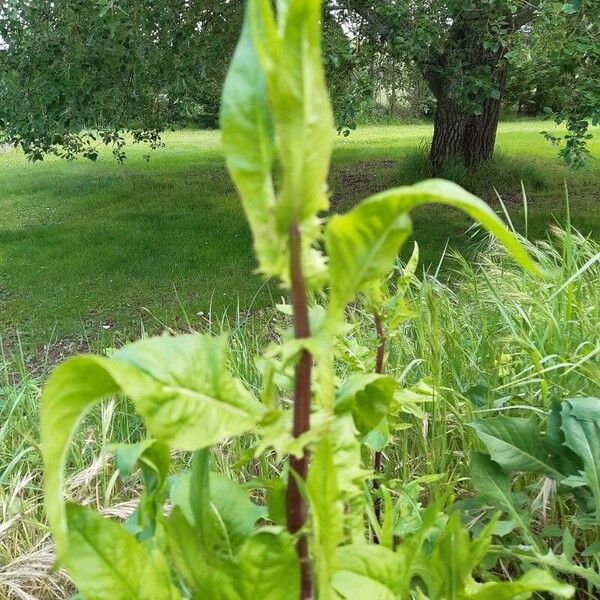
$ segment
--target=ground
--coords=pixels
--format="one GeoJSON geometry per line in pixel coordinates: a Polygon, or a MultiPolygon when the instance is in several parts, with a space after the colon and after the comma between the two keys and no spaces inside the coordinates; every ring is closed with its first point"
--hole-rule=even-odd
{"type": "MultiPolygon", "coordinates": [[[[185,322],[194,324],[208,312],[244,311],[263,306],[280,292],[253,275],[254,262],[246,221],[224,167],[218,133],[184,130],[164,135],[165,146],[145,161],[146,148],[130,147],[125,165],[117,165],[106,151],[95,164],[82,160],[70,163],[54,159],[32,165],[18,152],[0,153],[0,335],[6,340],[18,334],[24,346],[40,344],[56,339],[78,339],[102,335],[130,337],[143,330],[155,330],[185,322]]],[[[584,232],[600,237],[600,165],[592,160],[587,168],[572,176],[539,132],[550,124],[539,121],[518,121],[501,124],[496,162],[472,175],[450,166],[447,175],[497,206],[494,188],[505,200],[515,226],[532,237],[544,236],[550,222],[565,220],[565,182],[569,193],[573,223],[584,232]],[[522,200],[521,179],[529,197],[525,208],[522,200]]],[[[343,211],[364,196],[390,186],[412,183],[427,176],[425,145],[432,132],[429,124],[367,127],[337,139],[330,185],[334,210],[343,211]]],[[[415,215],[415,234],[421,245],[424,266],[438,261],[447,245],[465,252],[471,243],[468,218],[444,208],[426,208],[415,215]]],[[[594,155],[600,154],[600,135],[591,143],[594,155]]]]}

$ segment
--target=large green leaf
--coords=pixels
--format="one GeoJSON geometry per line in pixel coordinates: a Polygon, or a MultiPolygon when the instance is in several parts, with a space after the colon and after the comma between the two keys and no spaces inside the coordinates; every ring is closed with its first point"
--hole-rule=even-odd
{"type": "Polygon", "coordinates": [[[578,455],[582,459],[584,475],[594,495],[596,502],[596,519],[600,519],[600,399],[594,398],[579,398],[564,400],[562,407],[562,430],[564,434],[565,445],[578,455]]]}
{"type": "Polygon", "coordinates": [[[349,411],[353,416],[356,427],[363,436],[378,427],[386,415],[398,383],[392,377],[374,374],[358,374],[350,376],[338,391],[335,408],[337,414],[341,414],[349,411]]]}
{"type": "Polygon", "coordinates": [[[356,295],[390,270],[400,248],[411,232],[411,222],[407,215],[412,209],[427,203],[445,204],[462,210],[490,231],[522,266],[534,272],[539,270],[516,237],[503,223],[487,204],[455,184],[444,180],[433,179],[411,186],[392,189],[371,197],[346,214],[332,217],[327,226],[326,237],[327,248],[330,260],[331,280],[331,303],[333,312],[338,311],[356,295]]]}
{"type": "Polygon", "coordinates": [[[63,503],[63,464],[69,442],[78,422],[92,404],[111,394],[122,393],[130,397],[153,437],[173,447],[189,450],[205,447],[251,428],[263,414],[265,408],[227,371],[225,339],[205,336],[187,335],[178,337],[161,337],[140,341],[117,352],[111,357],[81,356],[70,359],[53,372],[43,393],[41,409],[41,433],[46,470],[44,486],[46,509],[60,556],[64,543],[67,529],[63,503]]]}
{"type": "Polygon", "coordinates": [[[162,556],[138,543],[134,537],[118,524],[103,518],[91,509],[69,504],[66,511],[68,527],[68,542],[62,554],[62,563],[85,600],[178,600],[180,595],[171,583],[169,569],[162,556]]]}
{"type": "Polygon", "coordinates": [[[250,394],[241,382],[230,374],[227,365],[227,338],[195,335],[185,335],[176,337],[165,336],[144,340],[125,347],[112,356],[111,363],[124,363],[137,369],[141,377],[118,379],[123,393],[131,398],[153,436],[178,449],[193,450],[207,447],[228,437],[242,433],[252,427],[264,412],[264,406],[250,394]]]}
{"type": "Polygon", "coordinates": [[[333,586],[337,593],[347,600],[361,600],[366,598],[380,600],[394,600],[399,598],[405,584],[406,574],[406,566],[401,555],[381,546],[368,545],[363,543],[339,547],[336,554],[336,561],[337,569],[333,578],[333,586]]]}
{"type": "Polygon", "coordinates": [[[561,472],[561,463],[555,452],[560,452],[560,447],[556,448],[540,433],[538,425],[534,420],[501,415],[472,423],[478,437],[485,445],[492,459],[508,472],[515,471],[526,471],[548,475],[559,482],[564,476],[561,472]]]}

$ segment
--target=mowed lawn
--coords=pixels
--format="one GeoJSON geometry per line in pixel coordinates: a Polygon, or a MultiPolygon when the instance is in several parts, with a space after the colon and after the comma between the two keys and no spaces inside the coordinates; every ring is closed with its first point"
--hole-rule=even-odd
{"type": "MultiPolygon", "coordinates": [[[[54,159],[32,165],[18,152],[0,153],[0,332],[3,339],[14,338],[18,331],[23,344],[39,344],[55,338],[93,336],[106,331],[125,337],[183,323],[198,324],[210,310],[218,314],[256,309],[272,301],[280,292],[253,275],[254,264],[248,227],[224,166],[218,132],[182,131],[164,134],[165,147],[144,160],[147,149],[130,145],[125,165],[117,165],[106,150],[95,164],[82,160],[70,163],[54,159]]],[[[600,236],[600,165],[593,159],[585,170],[571,176],[539,132],[550,124],[539,121],[516,121],[501,125],[496,163],[471,176],[450,168],[449,175],[495,204],[495,187],[505,199],[517,228],[524,229],[521,179],[528,193],[528,232],[531,238],[544,236],[549,224],[565,217],[565,182],[568,188],[573,222],[584,232],[600,236]]],[[[430,125],[365,127],[346,138],[337,138],[331,182],[333,210],[345,210],[362,197],[387,187],[415,182],[426,174],[424,146],[431,135],[430,125]]],[[[465,233],[471,223],[466,217],[445,208],[421,209],[415,217],[415,233],[421,245],[424,265],[437,262],[446,244],[467,252],[472,239],[465,233]]],[[[591,149],[600,156],[600,135],[596,135],[591,149]]]]}

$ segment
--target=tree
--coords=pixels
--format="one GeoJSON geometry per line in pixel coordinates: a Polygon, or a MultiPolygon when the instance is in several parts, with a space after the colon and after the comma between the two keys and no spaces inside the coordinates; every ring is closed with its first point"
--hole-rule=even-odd
{"type": "MultiPolygon", "coordinates": [[[[520,35],[541,23],[555,34],[567,27],[574,27],[585,35],[585,31],[598,26],[590,18],[590,11],[597,11],[593,1],[576,0],[565,4],[541,0],[488,0],[484,2],[471,0],[429,0],[425,2],[374,0],[349,0],[348,6],[352,12],[369,25],[369,34],[374,43],[385,46],[393,55],[410,57],[423,75],[436,99],[435,123],[430,158],[433,169],[437,172],[448,159],[459,159],[469,168],[492,158],[493,154],[503,94],[506,88],[511,50],[520,35]]],[[[595,96],[579,113],[581,118],[591,117],[599,104],[595,96]]],[[[589,38],[585,45],[585,52],[597,52],[589,38]]],[[[581,139],[576,128],[571,130],[577,139],[581,139]]],[[[563,58],[555,64],[565,65],[563,58]]],[[[569,127],[576,124],[567,119],[569,127]]]]}
{"type": "Polygon", "coordinates": [[[5,42],[0,54],[0,121],[6,142],[21,146],[32,159],[41,159],[45,153],[55,153],[68,158],[81,154],[93,159],[97,156],[96,139],[112,145],[117,158],[123,159],[123,132],[132,132],[135,140],[158,144],[160,130],[183,119],[193,119],[202,126],[216,126],[222,85],[235,44],[242,17],[243,3],[239,0],[121,0],[117,2],[106,0],[3,0],[0,4],[0,38],[5,42]]]}

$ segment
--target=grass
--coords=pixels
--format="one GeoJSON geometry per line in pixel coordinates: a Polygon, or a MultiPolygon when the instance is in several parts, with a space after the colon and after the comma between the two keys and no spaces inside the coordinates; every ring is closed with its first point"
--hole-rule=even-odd
{"type": "MultiPolygon", "coordinates": [[[[117,339],[130,337],[141,330],[156,330],[183,323],[197,325],[207,313],[229,310],[230,314],[269,305],[279,291],[251,275],[254,266],[249,231],[223,164],[218,132],[179,131],[165,134],[166,147],[144,160],[145,149],[131,146],[125,166],[116,165],[106,151],[94,165],[83,161],[68,164],[52,158],[41,164],[31,164],[15,151],[0,155],[0,322],[2,337],[14,339],[17,332],[25,349],[56,339],[106,336],[117,339]]],[[[520,179],[528,192],[528,235],[541,237],[554,218],[562,220],[564,213],[564,181],[569,186],[574,224],[586,233],[600,234],[600,167],[593,161],[585,171],[571,176],[538,132],[549,125],[538,121],[515,121],[500,126],[497,161],[472,175],[451,166],[447,175],[494,203],[494,186],[508,204],[516,227],[523,230],[525,224],[520,179]]],[[[343,211],[359,199],[382,188],[415,182],[428,175],[422,146],[432,133],[429,124],[367,127],[337,141],[331,180],[333,209],[343,211]]],[[[465,216],[442,208],[428,208],[415,215],[415,235],[421,242],[424,263],[436,263],[447,245],[466,252],[473,242],[465,232],[471,224],[465,216]]],[[[592,150],[600,151],[600,140],[597,135],[592,150]]]]}
{"type": "MultiPolygon", "coordinates": [[[[432,496],[446,496],[450,488],[460,495],[469,488],[467,458],[476,441],[468,424],[477,415],[505,413],[527,415],[565,397],[598,395],[600,380],[600,243],[568,231],[553,229],[552,240],[527,245],[548,275],[543,282],[515,266],[497,246],[485,239],[478,243],[471,262],[453,254],[445,258],[446,274],[443,279],[430,273],[413,282],[406,300],[419,316],[404,324],[389,343],[386,371],[408,389],[426,379],[437,391],[429,403],[412,407],[405,417],[408,428],[397,433],[395,442],[386,451],[385,464],[389,477],[409,481],[424,475],[430,476],[432,496]]],[[[52,551],[40,503],[42,470],[35,415],[44,371],[32,372],[19,354],[14,358],[0,355],[0,505],[0,596],[11,599],[64,600],[70,591],[65,579],[51,572],[52,551]]],[[[111,443],[137,440],[142,434],[140,422],[126,401],[111,399],[86,418],[74,442],[67,473],[67,488],[77,501],[94,505],[107,515],[124,518],[134,509],[130,499],[139,483],[135,478],[125,483],[113,477],[114,465],[109,448],[111,443]]],[[[286,316],[269,308],[260,315],[238,315],[222,319],[201,317],[201,330],[228,334],[234,371],[252,388],[259,389],[260,377],[252,357],[288,324],[286,316]]],[[[214,467],[244,479],[248,474],[245,468],[234,471],[234,466],[245,450],[244,440],[235,439],[212,450],[214,467]]],[[[375,349],[377,343],[371,317],[357,305],[349,316],[356,324],[356,344],[375,349]]],[[[542,512],[545,525],[565,522],[570,516],[560,511],[559,501],[551,495],[542,512]]],[[[544,480],[533,480],[527,488],[530,500],[536,497],[544,480]]],[[[271,468],[267,463],[249,466],[258,477],[271,468]]],[[[367,372],[373,369],[374,351],[363,357],[367,372]]],[[[88,348],[100,353],[106,349],[101,338],[88,348]]],[[[581,598],[593,597],[582,591],[581,598]]]]}

